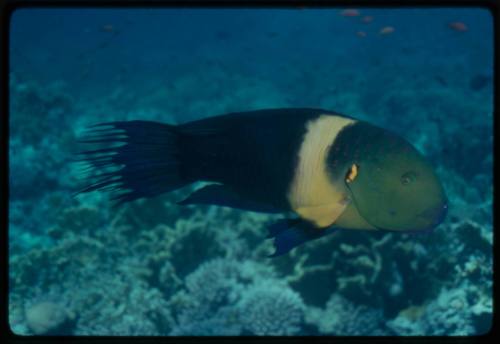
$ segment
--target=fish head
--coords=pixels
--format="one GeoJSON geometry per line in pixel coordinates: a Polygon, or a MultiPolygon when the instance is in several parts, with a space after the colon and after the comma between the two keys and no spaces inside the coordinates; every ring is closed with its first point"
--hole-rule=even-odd
{"type": "Polygon", "coordinates": [[[364,131],[361,139],[357,141],[356,153],[354,157],[346,167],[344,180],[359,214],[370,224],[378,229],[415,232],[433,229],[443,221],[447,212],[447,199],[441,183],[432,166],[422,154],[408,142],[402,138],[381,128],[371,126],[364,131]]]}

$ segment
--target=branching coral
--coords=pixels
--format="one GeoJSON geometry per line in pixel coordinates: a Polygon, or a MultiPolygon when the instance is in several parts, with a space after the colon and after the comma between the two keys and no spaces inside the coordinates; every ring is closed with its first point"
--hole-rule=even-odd
{"type": "Polygon", "coordinates": [[[401,335],[460,335],[481,334],[486,332],[490,329],[492,322],[491,313],[492,309],[491,300],[488,300],[472,286],[465,282],[458,287],[453,289],[449,289],[443,288],[437,298],[433,301],[421,307],[419,312],[414,317],[409,310],[403,311],[395,318],[388,322],[388,326],[401,335]]]}
{"type": "Polygon", "coordinates": [[[243,296],[249,286],[261,279],[271,278],[274,274],[272,270],[251,261],[242,263],[228,259],[218,258],[205,263],[186,277],[186,289],[179,292],[171,298],[170,302],[175,312],[177,324],[171,334],[178,335],[184,335],[192,333],[207,335],[217,330],[213,329],[208,333],[204,332],[210,327],[206,324],[216,324],[220,335],[228,335],[240,332],[242,324],[239,318],[238,310],[235,306],[243,296]]]}
{"type": "Polygon", "coordinates": [[[318,328],[319,333],[323,334],[344,336],[363,335],[382,335],[390,333],[385,328],[384,323],[384,319],[382,311],[364,306],[360,306],[355,304],[338,294],[332,294],[324,309],[314,307],[307,313],[306,322],[318,328]]]}
{"type": "Polygon", "coordinates": [[[303,319],[305,310],[305,306],[299,294],[294,291],[287,285],[278,281],[266,280],[252,286],[243,294],[242,298],[237,305],[239,316],[244,330],[252,334],[261,335],[291,335],[299,333],[303,319]]]}

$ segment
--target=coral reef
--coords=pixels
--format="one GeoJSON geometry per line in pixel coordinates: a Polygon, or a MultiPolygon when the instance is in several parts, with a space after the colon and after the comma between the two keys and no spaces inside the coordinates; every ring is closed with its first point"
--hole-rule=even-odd
{"type": "Polygon", "coordinates": [[[292,335],[300,332],[304,314],[305,306],[300,295],[285,284],[278,281],[267,280],[259,282],[246,291],[237,306],[239,312],[243,330],[256,335],[292,335]]]}
{"type": "Polygon", "coordinates": [[[171,305],[176,314],[177,325],[170,334],[175,335],[235,335],[242,334],[265,335],[291,335],[299,332],[302,321],[305,306],[300,296],[285,283],[276,278],[274,271],[268,266],[252,262],[239,262],[228,259],[217,258],[201,265],[185,278],[185,288],[171,298],[171,305]]]}
{"type": "Polygon", "coordinates": [[[32,305],[26,309],[25,314],[26,323],[29,329],[35,334],[41,335],[58,334],[71,334],[71,326],[69,324],[74,322],[75,315],[65,309],[62,305],[52,302],[44,301],[46,302],[40,302],[32,305]]]}
{"type": "Polygon", "coordinates": [[[383,316],[383,312],[379,309],[375,309],[364,306],[359,306],[354,304],[338,294],[332,294],[324,309],[314,307],[308,313],[306,321],[316,326],[321,334],[325,335],[346,336],[369,335],[387,335],[391,333],[385,329],[385,320],[383,316]]]}
{"type": "Polygon", "coordinates": [[[479,291],[478,288],[467,283],[464,283],[453,289],[449,289],[443,288],[436,299],[420,307],[413,307],[402,310],[398,316],[392,320],[388,321],[387,326],[394,330],[396,333],[404,335],[425,335],[429,333],[436,335],[444,335],[461,336],[470,335],[471,333],[484,334],[490,330],[491,322],[488,315],[492,313],[492,305],[491,300],[485,299],[484,293],[479,291]]]}
{"type": "Polygon", "coordinates": [[[160,291],[142,280],[150,272],[142,266],[136,257],[127,256],[125,251],[118,250],[113,257],[105,242],[84,236],[76,236],[61,241],[49,249],[32,250],[28,255],[15,257],[11,262],[11,268],[23,273],[11,275],[10,288],[25,296],[21,298],[12,296],[10,300],[11,313],[10,322],[12,328],[16,333],[27,334],[31,333],[23,324],[30,314],[15,309],[30,309],[37,300],[52,300],[76,315],[76,323],[72,334],[85,335],[99,333],[109,335],[131,334],[153,335],[164,334],[170,320],[167,304],[160,291]],[[39,272],[39,266],[51,267],[39,272]],[[122,263],[116,266],[114,258],[119,259],[122,263]],[[137,316],[148,320],[137,322],[137,316]]]}

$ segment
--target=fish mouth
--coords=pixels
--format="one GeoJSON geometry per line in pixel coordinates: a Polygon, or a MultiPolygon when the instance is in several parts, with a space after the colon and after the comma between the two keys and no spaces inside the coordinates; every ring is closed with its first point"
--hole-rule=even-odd
{"type": "Polygon", "coordinates": [[[427,221],[431,220],[431,223],[425,227],[407,231],[408,232],[417,232],[426,233],[431,231],[444,221],[448,211],[448,203],[444,202],[441,206],[429,208],[418,214],[416,218],[422,219],[427,221]]]}
{"type": "Polygon", "coordinates": [[[446,216],[448,210],[448,206],[447,202],[444,202],[443,204],[437,207],[431,207],[418,214],[417,217],[426,220],[431,220],[432,224],[432,225],[436,226],[442,222],[446,216]]]}

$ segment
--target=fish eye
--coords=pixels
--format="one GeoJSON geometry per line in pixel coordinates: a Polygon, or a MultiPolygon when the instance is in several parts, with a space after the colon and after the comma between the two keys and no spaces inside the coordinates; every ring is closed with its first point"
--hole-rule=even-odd
{"type": "Polygon", "coordinates": [[[401,176],[401,183],[404,185],[408,185],[416,180],[416,173],[412,171],[408,171],[401,176]]]}

